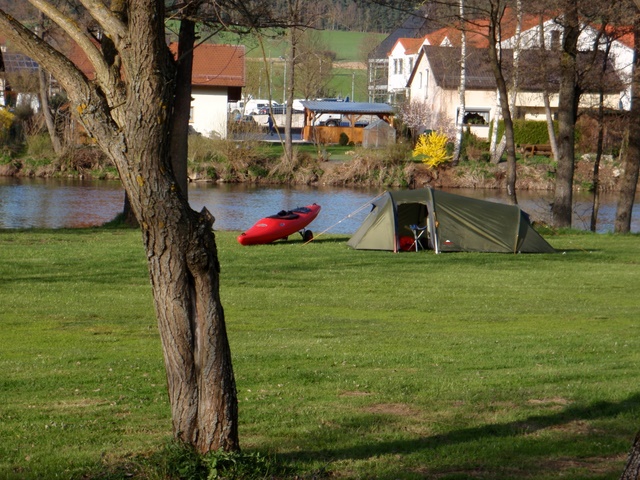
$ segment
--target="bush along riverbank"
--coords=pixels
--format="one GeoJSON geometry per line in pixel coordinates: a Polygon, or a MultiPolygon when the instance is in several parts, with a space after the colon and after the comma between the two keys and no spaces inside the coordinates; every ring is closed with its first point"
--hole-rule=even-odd
{"type": "MultiPolygon", "coordinates": [[[[191,182],[321,185],[401,188],[429,186],[437,188],[474,188],[501,189],[505,187],[506,166],[504,162],[496,164],[488,162],[485,155],[466,159],[454,167],[447,163],[431,168],[413,158],[409,144],[399,144],[379,149],[366,149],[361,147],[302,145],[295,146],[293,158],[286,158],[281,144],[266,144],[257,140],[215,140],[193,135],[189,141],[188,174],[191,182]]],[[[88,146],[72,149],[58,156],[38,142],[28,142],[24,152],[4,153],[0,157],[0,176],[96,179],[118,179],[117,170],[96,146],[88,146]]],[[[519,158],[517,188],[521,190],[552,190],[554,185],[556,161],[543,156],[531,156],[519,158]]],[[[576,159],[574,186],[577,190],[592,191],[595,155],[585,154],[576,159]]],[[[600,166],[599,184],[602,191],[615,191],[621,171],[618,157],[603,156],[600,166]]]]}

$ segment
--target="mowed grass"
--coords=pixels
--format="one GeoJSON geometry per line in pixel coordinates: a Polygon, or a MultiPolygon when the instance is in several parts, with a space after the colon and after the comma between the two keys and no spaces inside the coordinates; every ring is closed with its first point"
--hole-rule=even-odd
{"type": "MultiPolygon", "coordinates": [[[[243,450],[268,455],[299,477],[485,479],[618,478],[640,421],[640,316],[637,290],[640,283],[640,237],[569,233],[547,238],[560,253],[537,255],[400,253],[353,251],[346,246],[344,236],[323,235],[307,246],[294,237],[287,243],[250,247],[239,246],[233,232],[217,232],[224,303],[240,402],[240,433],[243,450]]],[[[101,472],[120,471],[140,457],[162,449],[172,434],[162,359],[143,249],[138,231],[93,229],[49,231],[0,231],[0,479],[97,478],[101,472]]],[[[140,478],[156,478],[148,472],[138,472],[140,478]]]]}

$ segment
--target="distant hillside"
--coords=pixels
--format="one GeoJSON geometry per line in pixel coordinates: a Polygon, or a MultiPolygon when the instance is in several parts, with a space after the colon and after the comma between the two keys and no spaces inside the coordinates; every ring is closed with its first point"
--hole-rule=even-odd
{"type": "MultiPolygon", "coordinates": [[[[313,2],[301,2],[304,7],[303,14],[315,21],[315,27],[319,29],[367,32],[388,33],[398,26],[406,17],[408,11],[424,2],[415,0],[405,0],[386,3],[392,7],[385,6],[373,1],[335,0],[313,0],[313,2]]],[[[274,0],[272,4],[273,11],[278,16],[285,16],[291,2],[287,0],[274,0]]]]}
{"type": "MultiPolygon", "coordinates": [[[[320,33],[329,50],[336,53],[335,62],[363,62],[366,57],[364,53],[373,48],[385,38],[387,34],[330,30],[324,30],[320,33]]],[[[240,37],[234,34],[223,32],[208,41],[213,43],[244,44],[247,49],[247,56],[251,58],[259,58],[263,56],[258,40],[253,36],[246,36],[240,37]]],[[[288,45],[283,35],[271,34],[262,38],[266,58],[278,58],[284,55],[288,45]]]]}

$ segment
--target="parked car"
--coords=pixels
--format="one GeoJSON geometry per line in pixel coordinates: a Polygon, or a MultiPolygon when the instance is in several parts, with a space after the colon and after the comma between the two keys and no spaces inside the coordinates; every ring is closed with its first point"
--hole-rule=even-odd
{"type": "Polygon", "coordinates": [[[284,105],[279,104],[275,105],[272,105],[271,110],[268,105],[259,108],[257,113],[261,115],[276,114],[284,114],[286,110],[286,106],[284,105]]]}
{"type": "MultiPolygon", "coordinates": [[[[264,115],[272,113],[273,114],[285,114],[286,112],[286,105],[280,104],[276,104],[278,105],[273,105],[271,110],[268,106],[265,106],[259,109],[258,114],[260,114],[264,115]]],[[[296,110],[295,108],[291,111],[294,113],[301,113],[304,111],[300,110],[296,110]]]]}
{"type": "Polygon", "coordinates": [[[234,118],[234,122],[237,124],[256,124],[256,122],[253,116],[249,115],[243,115],[239,113],[237,113],[234,118]]]}

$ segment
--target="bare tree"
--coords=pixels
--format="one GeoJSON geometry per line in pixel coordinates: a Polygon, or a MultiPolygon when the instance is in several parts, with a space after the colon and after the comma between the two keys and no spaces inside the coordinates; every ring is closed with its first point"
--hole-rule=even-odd
{"type": "MultiPolygon", "coordinates": [[[[501,0],[490,0],[489,5],[489,26],[488,31],[489,47],[488,51],[499,94],[501,112],[505,126],[505,130],[504,135],[506,143],[507,157],[507,191],[509,199],[512,204],[517,204],[516,187],[516,163],[514,135],[509,92],[502,65],[502,56],[500,46],[501,35],[500,32],[502,19],[507,5],[501,0]]],[[[517,61],[517,57],[514,52],[514,61],[512,91],[514,96],[517,86],[516,75],[517,61]]]]}
{"type": "MultiPolygon", "coordinates": [[[[38,67],[38,71],[40,99],[41,108],[54,152],[58,155],[61,155],[63,149],[61,140],[58,134],[53,116],[51,112],[49,100],[49,84],[46,73],[42,67],[38,67]]],[[[41,38],[45,38],[45,15],[40,11],[40,15],[38,28],[41,38]]]]}
{"type": "Polygon", "coordinates": [[[558,114],[558,152],[556,177],[552,213],[553,224],[557,227],[570,227],[572,214],[572,198],[574,171],[574,158],[575,152],[574,137],[579,97],[577,86],[577,46],[580,29],[577,0],[565,0],[562,6],[563,17],[562,18],[563,34],[560,68],[560,80],[558,114]]]}
{"type": "MultiPolygon", "coordinates": [[[[542,95],[546,120],[547,122],[547,130],[551,148],[554,158],[558,159],[558,152],[557,141],[554,126],[553,116],[551,108],[550,95],[550,89],[548,80],[549,76],[546,71],[546,65],[542,65],[543,72],[542,81],[542,95]]],[[[541,12],[539,19],[539,42],[540,48],[543,52],[546,50],[544,24],[544,17],[541,12]]]]}
{"type": "Polygon", "coordinates": [[[454,149],[452,161],[452,165],[456,165],[460,159],[463,139],[463,135],[465,112],[466,59],[466,42],[465,17],[464,0],[459,0],[459,8],[460,24],[462,25],[461,34],[460,76],[459,91],[459,102],[456,125],[457,129],[454,144],[454,149]]]}
{"type": "Polygon", "coordinates": [[[316,30],[308,29],[304,33],[298,44],[296,60],[295,62],[296,68],[295,91],[305,99],[312,99],[327,96],[325,92],[328,84],[332,77],[333,63],[333,52],[329,51],[329,47],[316,30]]]}
{"type": "MultiPolygon", "coordinates": [[[[632,99],[630,117],[628,126],[629,136],[628,146],[624,162],[614,228],[615,233],[630,233],[633,207],[639,175],[640,165],[640,113],[640,0],[634,0],[635,9],[634,22],[634,58],[632,78],[632,99]]],[[[636,455],[640,456],[640,452],[636,446],[636,455]]]]}

